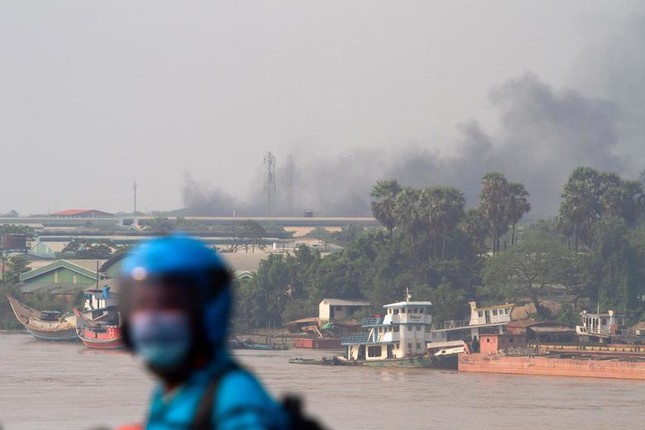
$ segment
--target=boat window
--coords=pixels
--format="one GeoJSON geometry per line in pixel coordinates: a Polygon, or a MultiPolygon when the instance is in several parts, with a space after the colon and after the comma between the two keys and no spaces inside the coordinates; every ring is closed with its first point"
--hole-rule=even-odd
{"type": "Polygon", "coordinates": [[[478,311],[478,315],[479,317],[483,317],[483,311],[478,311]]]}
{"type": "Polygon", "coordinates": [[[394,330],[395,334],[397,332],[399,332],[399,326],[397,325],[398,326],[394,326],[394,330]]]}
{"type": "Polygon", "coordinates": [[[392,314],[392,309],[390,309],[392,308],[388,309],[388,314],[392,314]]]}
{"type": "Polygon", "coordinates": [[[401,308],[401,313],[406,313],[406,308],[401,308]]]}
{"type": "Polygon", "coordinates": [[[394,309],[393,312],[394,316],[395,315],[399,314],[399,309],[394,309]]]}
{"type": "Polygon", "coordinates": [[[382,353],[382,347],[380,346],[369,346],[368,349],[368,357],[380,357],[382,353]]]}
{"type": "Polygon", "coordinates": [[[341,311],[343,310],[342,306],[336,306],[335,309],[337,311],[341,311]]]}
{"type": "Polygon", "coordinates": [[[419,313],[424,313],[424,308],[422,307],[423,308],[419,308],[419,313]]]}
{"type": "Polygon", "coordinates": [[[498,313],[496,309],[495,308],[492,312],[492,315],[496,316],[498,313]]]}

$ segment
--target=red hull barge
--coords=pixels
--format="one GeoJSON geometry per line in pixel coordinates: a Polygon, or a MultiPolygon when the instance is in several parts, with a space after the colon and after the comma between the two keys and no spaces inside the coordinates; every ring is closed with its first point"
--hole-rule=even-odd
{"type": "Polygon", "coordinates": [[[463,372],[474,372],[503,374],[582,377],[645,380],[645,360],[637,358],[606,358],[597,357],[561,358],[541,356],[507,356],[495,354],[491,355],[479,354],[460,354],[458,361],[458,371],[463,372]]]}

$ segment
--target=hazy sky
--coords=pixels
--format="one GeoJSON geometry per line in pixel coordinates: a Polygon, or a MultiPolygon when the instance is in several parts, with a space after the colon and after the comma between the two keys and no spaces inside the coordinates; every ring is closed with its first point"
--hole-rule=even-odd
{"type": "MultiPolygon", "coordinates": [[[[0,1],[0,143],[2,149],[0,213],[13,209],[25,214],[83,207],[114,211],[132,210],[132,181],[138,181],[140,210],[170,209],[183,206],[181,188],[187,174],[205,189],[219,188],[240,201],[262,189],[259,174],[264,152],[272,150],[281,164],[293,153],[301,183],[327,182],[341,189],[334,167],[370,173],[369,180],[397,170],[388,163],[415,151],[443,160],[478,157],[470,144],[460,144],[482,131],[490,146],[506,145],[499,159],[508,164],[514,180],[524,180],[511,155],[529,159],[534,156],[526,144],[515,147],[517,135],[534,129],[527,142],[542,132],[542,121],[515,113],[536,103],[513,95],[527,88],[575,111],[569,131],[596,122],[596,114],[611,124],[597,132],[610,140],[598,165],[616,166],[627,177],[645,168],[644,107],[643,9],[638,1],[301,1],[218,1],[214,2],[140,1],[0,1]]],[[[550,153],[544,151],[529,183],[537,188],[537,174],[549,177],[550,153]]],[[[473,177],[476,189],[479,172],[454,171],[440,178],[473,177]]],[[[577,154],[573,152],[554,177],[565,177],[577,154]]],[[[451,169],[472,169],[456,162],[451,169]]],[[[548,124],[556,133],[564,126],[548,124]]],[[[316,204],[303,198],[301,206],[316,204]]],[[[545,195],[558,197],[552,188],[545,195]]],[[[554,148],[564,138],[559,133],[554,148]]]]}

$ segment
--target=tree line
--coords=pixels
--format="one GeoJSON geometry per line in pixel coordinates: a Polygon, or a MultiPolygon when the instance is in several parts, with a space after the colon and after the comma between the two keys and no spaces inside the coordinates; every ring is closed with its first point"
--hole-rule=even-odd
{"type": "MultiPolygon", "coordinates": [[[[452,187],[434,186],[423,188],[403,187],[394,179],[378,180],[371,191],[373,215],[383,228],[363,229],[351,226],[352,238],[344,242],[342,250],[323,257],[319,251],[303,247],[285,255],[272,255],[262,262],[256,274],[239,282],[237,321],[239,325],[262,327],[277,325],[285,321],[317,314],[317,304],[324,298],[364,298],[372,302],[376,313],[384,303],[400,300],[406,287],[413,291],[416,298],[433,300],[435,321],[459,318],[467,314],[467,300],[495,303],[502,300],[533,304],[537,318],[558,318],[563,322],[574,323],[581,308],[612,308],[637,320],[642,316],[645,293],[645,239],[643,182],[624,181],[617,175],[582,167],[574,170],[563,188],[558,216],[531,224],[520,222],[531,209],[530,195],[523,184],[509,181],[501,172],[489,172],[482,177],[479,205],[467,209],[462,191],[452,187]],[[547,297],[561,306],[555,311],[544,305],[547,297]]],[[[316,232],[325,242],[334,240],[333,235],[316,232]]]]}

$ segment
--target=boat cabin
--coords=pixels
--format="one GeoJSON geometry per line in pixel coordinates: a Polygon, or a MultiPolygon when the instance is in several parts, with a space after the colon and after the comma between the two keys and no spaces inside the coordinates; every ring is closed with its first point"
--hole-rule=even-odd
{"type": "Polygon", "coordinates": [[[581,325],[576,327],[576,331],[579,335],[597,337],[608,337],[620,333],[620,329],[625,326],[626,318],[623,316],[615,314],[613,310],[608,310],[608,313],[588,313],[586,310],[581,313],[581,325]]]}
{"type": "Polygon", "coordinates": [[[86,289],[84,292],[84,310],[87,311],[105,309],[118,306],[119,299],[118,294],[112,291],[112,287],[106,283],[101,289],[86,289]]]}
{"type": "Polygon", "coordinates": [[[475,301],[469,302],[471,313],[469,326],[497,324],[502,323],[507,323],[511,321],[511,314],[514,304],[508,304],[484,307],[478,307],[475,301]]]}
{"type": "Polygon", "coordinates": [[[525,335],[511,334],[482,334],[479,340],[479,352],[482,354],[495,354],[501,351],[507,351],[514,348],[521,348],[526,347],[527,344],[525,335]]]}

